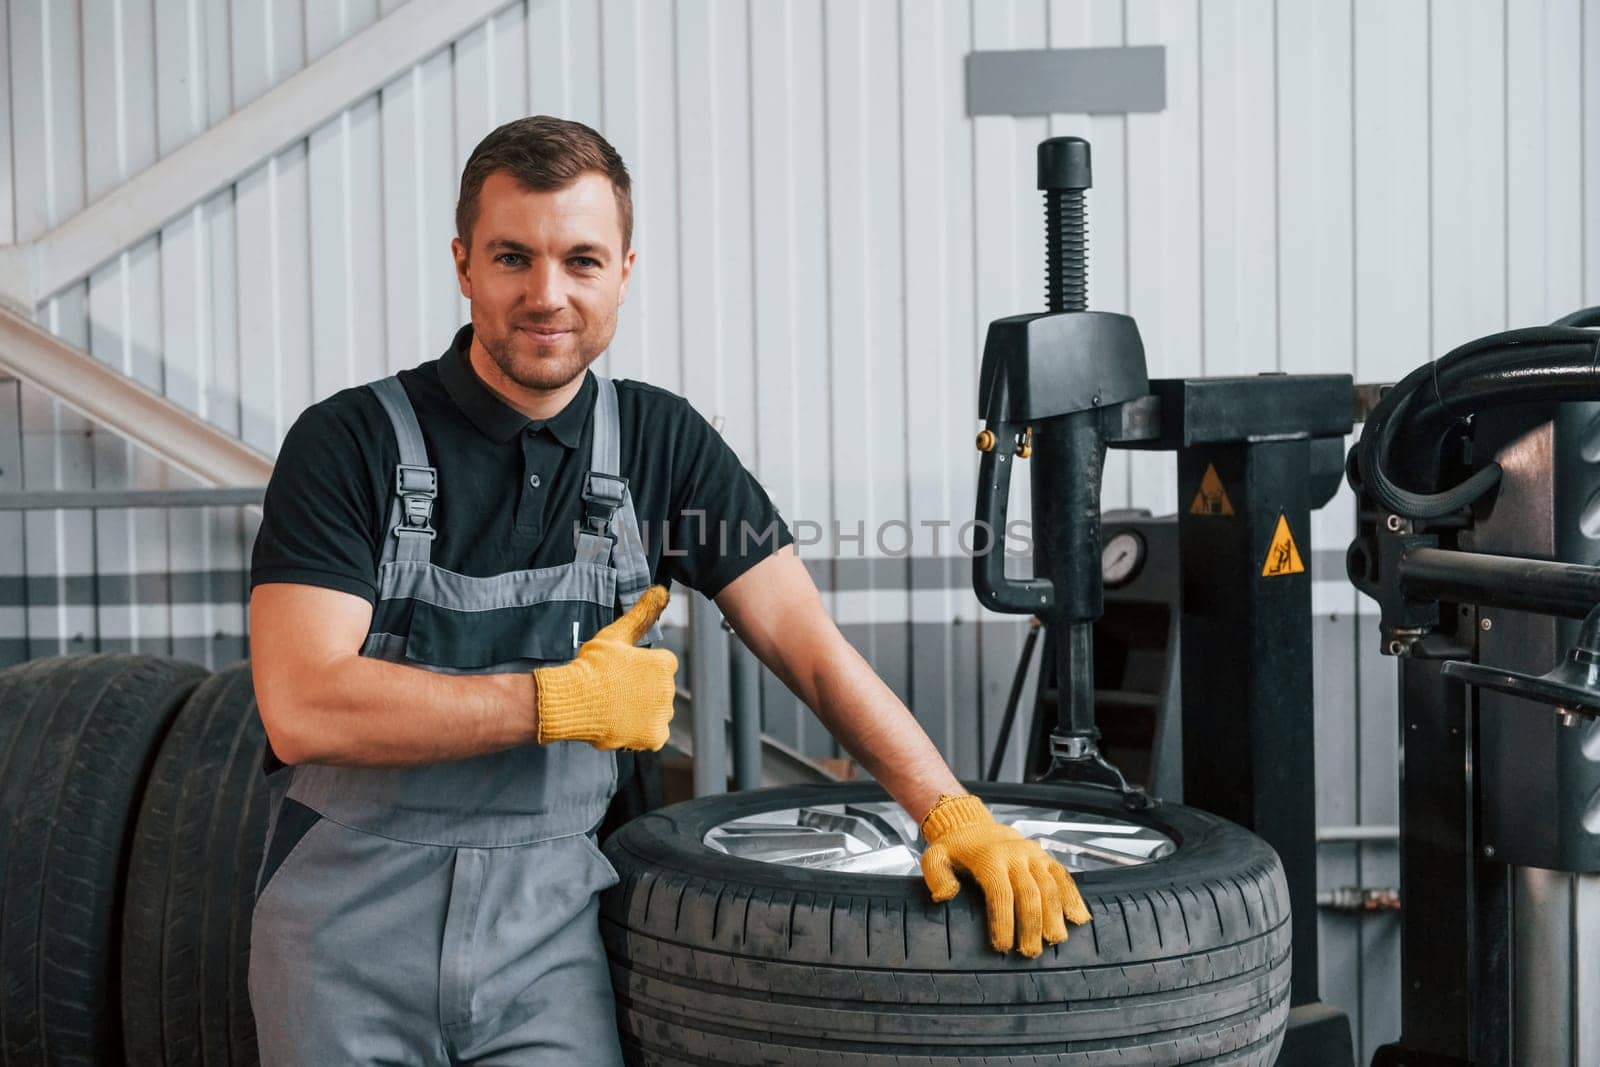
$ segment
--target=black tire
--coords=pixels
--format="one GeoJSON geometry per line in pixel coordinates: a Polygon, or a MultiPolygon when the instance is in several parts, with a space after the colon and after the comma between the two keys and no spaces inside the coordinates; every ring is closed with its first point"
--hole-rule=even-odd
{"type": "Polygon", "coordinates": [[[1272,1064],[1287,1021],[1290,971],[1289,905],[1281,864],[1266,842],[1221,818],[1175,804],[1131,814],[1103,789],[974,783],[968,788],[993,801],[1048,804],[1105,814],[1156,827],[1179,842],[1174,854],[1139,867],[1085,873],[1077,879],[1095,920],[1034,960],[988,947],[983,896],[967,877],[954,901],[934,905],[921,878],[825,872],[731,857],[701,843],[710,828],[732,818],[804,804],[887,799],[875,784],[785,787],[690,800],[643,816],[616,832],[604,849],[622,880],[603,897],[601,925],[611,963],[621,1033],[630,1062],[646,1064],[1272,1064]]]}
{"type": "Polygon", "coordinates": [[[259,1062],[254,1021],[247,994],[248,958],[254,887],[263,849],[269,800],[261,765],[266,742],[254,697],[248,660],[216,673],[196,690],[179,713],[160,750],[140,808],[131,857],[123,929],[123,1042],[129,1064],[200,1065],[254,1065],[259,1062]]]}
{"type": "Polygon", "coordinates": [[[194,664],[151,656],[101,654],[34,660],[0,672],[0,954],[0,1055],[6,1063],[121,1064],[118,961],[123,884],[137,803],[162,736],[175,713],[207,671],[194,664]]]}

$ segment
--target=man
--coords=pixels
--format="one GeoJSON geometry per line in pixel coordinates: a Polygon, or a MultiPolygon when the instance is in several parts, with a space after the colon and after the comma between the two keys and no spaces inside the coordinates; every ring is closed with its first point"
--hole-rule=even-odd
{"type": "Polygon", "coordinates": [[[638,382],[610,382],[586,370],[610,343],[635,264],[629,175],[615,149],[584,125],[538,115],[496,129],[475,149],[463,172],[453,257],[472,320],[439,359],[314,404],[293,425],[278,456],[254,553],[250,620],[255,691],[272,750],[268,763],[273,805],[253,920],[249,987],[265,1063],[620,1063],[608,973],[597,929],[597,894],[618,879],[592,837],[617,786],[616,749],[660,749],[672,712],[676,657],[649,645],[673,580],[710,595],[741,637],[925,829],[924,874],[936,901],[956,894],[955,867],[971,872],[987,896],[993,947],[1035,955],[1089,917],[1065,869],[966,795],[917,722],[832,624],[772,502],[711,427],[680,397],[638,382]],[[705,537],[720,522],[734,535],[705,537]]]}

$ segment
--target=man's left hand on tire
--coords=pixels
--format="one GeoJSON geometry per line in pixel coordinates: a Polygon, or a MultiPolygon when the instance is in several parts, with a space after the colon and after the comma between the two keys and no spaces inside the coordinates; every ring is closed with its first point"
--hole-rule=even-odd
{"type": "Polygon", "coordinates": [[[935,902],[951,900],[961,888],[954,869],[966,869],[978,883],[986,898],[991,946],[1003,953],[1016,946],[1024,957],[1040,956],[1044,941],[1053,944],[1067,940],[1066,920],[1079,926],[1092,918],[1070,874],[1035,841],[1023,837],[1017,829],[997,823],[978,796],[944,796],[923,819],[922,828],[929,845],[921,860],[923,876],[935,902]]]}
{"type": "Polygon", "coordinates": [[[537,740],[540,745],[559,740],[587,741],[598,749],[660,750],[668,739],[675,692],[676,657],[670,650],[635,647],[655,623],[669,600],[667,587],[653,584],[627,613],[607,625],[581,646],[576,657],[563,665],[535,669],[537,740]]]}

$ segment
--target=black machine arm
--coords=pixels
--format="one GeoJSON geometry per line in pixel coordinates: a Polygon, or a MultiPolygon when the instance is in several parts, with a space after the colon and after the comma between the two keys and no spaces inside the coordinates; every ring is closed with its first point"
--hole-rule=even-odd
{"type": "Polygon", "coordinates": [[[1420,547],[1402,552],[1398,565],[1398,583],[1406,596],[1505,608],[1553,616],[1584,619],[1575,642],[1564,660],[1543,675],[1457,660],[1445,661],[1440,672],[1463,683],[1556,707],[1564,725],[1577,725],[1582,719],[1600,716],[1600,567],[1533,559],[1420,547]]]}
{"type": "Polygon", "coordinates": [[[1120,407],[1150,394],[1143,347],[1135,322],[1127,316],[1088,311],[1083,192],[1091,185],[1089,145],[1080,138],[1060,137],[1039,144],[1037,183],[1046,196],[1048,312],[1001,318],[989,324],[979,386],[979,413],[986,423],[976,442],[982,456],[974,517],[989,532],[987,549],[974,555],[973,586],[982,604],[994,611],[1035,615],[1061,635],[1055,643],[1057,676],[1062,679],[1052,774],[1114,786],[1136,805],[1149,799],[1099,756],[1094,713],[1092,626],[1103,610],[1100,558],[1100,495],[1107,440],[1127,431],[1120,407]],[[1034,576],[1026,579],[1008,578],[1004,569],[1008,503],[1015,460],[1029,458],[1034,512],[1034,576]]]}
{"type": "Polygon", "coordinates": [[[1560,715],[1564,725],[1577,725],[1580,721],[1600,716],[1600,605],[1585,618],[1576,642],[1564,660],[1543,676],[1460,661],[1445,662],[1442,672],[1467,684],[1554,706],[1560,715]]]}
{"type": "Polygon", "coordinates": [[[1398,578],[1401,591],[1406,597],[1501,607],[1558,617],[1584,619],[1600,601],[1600,567],[1418,546],[1402,552],[1398,561],[1398,578]]]}

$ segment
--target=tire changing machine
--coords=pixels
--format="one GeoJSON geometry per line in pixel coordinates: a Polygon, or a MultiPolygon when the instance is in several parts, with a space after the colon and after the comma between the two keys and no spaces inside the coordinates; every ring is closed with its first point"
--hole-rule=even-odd
{"type": "MultiPolygon", "coordinates": [[[[1579,381],[1600,400],[1600,334],[1586,363],[1537,396],[1511,371],[1487,387],[1470,378],[1451,408],[1434,378],[1433,404],[1395,404],[1418,393],[1419,370],[1378,403],[1348,467],[1361,504],[1361,529],[1349,555],[1351,580],[1383,606],[1383,652],[1402,656],[1401,900],[1428,904],[1402,913],[1403,1036],[1374,1060],[1375,1066],[1581,1062],[1525,1054],[1567,1027],[1568,1041],[1600,1039],[1580,1034],[1575,969],[1600,958],[1600,887],[1550,872],[1600,871],[1600,676],[1600,612],[1591,617],[1566,668],[1541,678],[1574,633],[1550,616],[1583,617],[1600,602],[1600,568],[1546,562],[1580,550],[1600,558],[1600,409],[1551,411],[1579,381]],[[1388,424],[1412,461],[1382,459],[1412,489],[1472,471],[1467,457],[1514,449],[1498,487],[1479,475],[1480,496],[1426,521],[1374,503],[1363,474],[1368,438],[1388,424]],[[1543,403],[1461,421],[1483,399],[1543,403]],[[1570,961],[1556,974],[1532,954],[1553,945],[1570,961]],[[1560,705],[1561,715],[1542,713],[1528,699],[1560,705]],[[1514,612],[1484,624],[1490,606],[1514,612]],[[1515,982],[1513,961],[1534,972],[1515,982]]],[[[1103,553],[1099,494],[1107,446],[1177,452],[1183,800],[1258,833],[1283,859],[1292,911],[1291,1013],[1280,1062],[1305,1067],[1354,1064],[1348,1017],[1318,1000],[1311,593],[1309,512],[1329,502],[1346,470],[1342,441],[1374,394],[1343,374],[1149,380],[1135,320],[1087,308],[1085,192],[1092,184],[1088,143],[1067,136],[1040,143],[1037,180],[1046,200],[1048,312],[996,319],[988,329],[980,377],[981,455],[975,519],[991,532],[990,551],[974,556],[974,591],[990,610],[1036,616],[1050,633],[1040,677],[1058,680],[1048,768],[1034,780],[1090,782],[1118,791],[1131,809],[1158,803],[1101,756],[1095,716],[1093,627],[1104,611],[1103,553]],[[1002,550],[1014,461],[1029,460],[1034,575],[1008,578],[1002,550]]],[[[1584,334],[1574,316],[1558,345],[1569,363],[1584,334]]]]}
{"type": "Polygon", "coordinates": [[[1600,308],[1590,308],[1543,328],[1508,331],[1462,346],[1396,384],[1368,417],[1348,468],[1358,499],[1358,532],[1347,553],[1348,577],[1380,606],[1380,650],[1399,659],[1401,752],[1401,900],[1423,904],[1402,911],[1402,1034],[1375,1056],[1374,1067],[1600,1063],[1600,702],[1600,520],[1600,329],[1600,308]]]}

